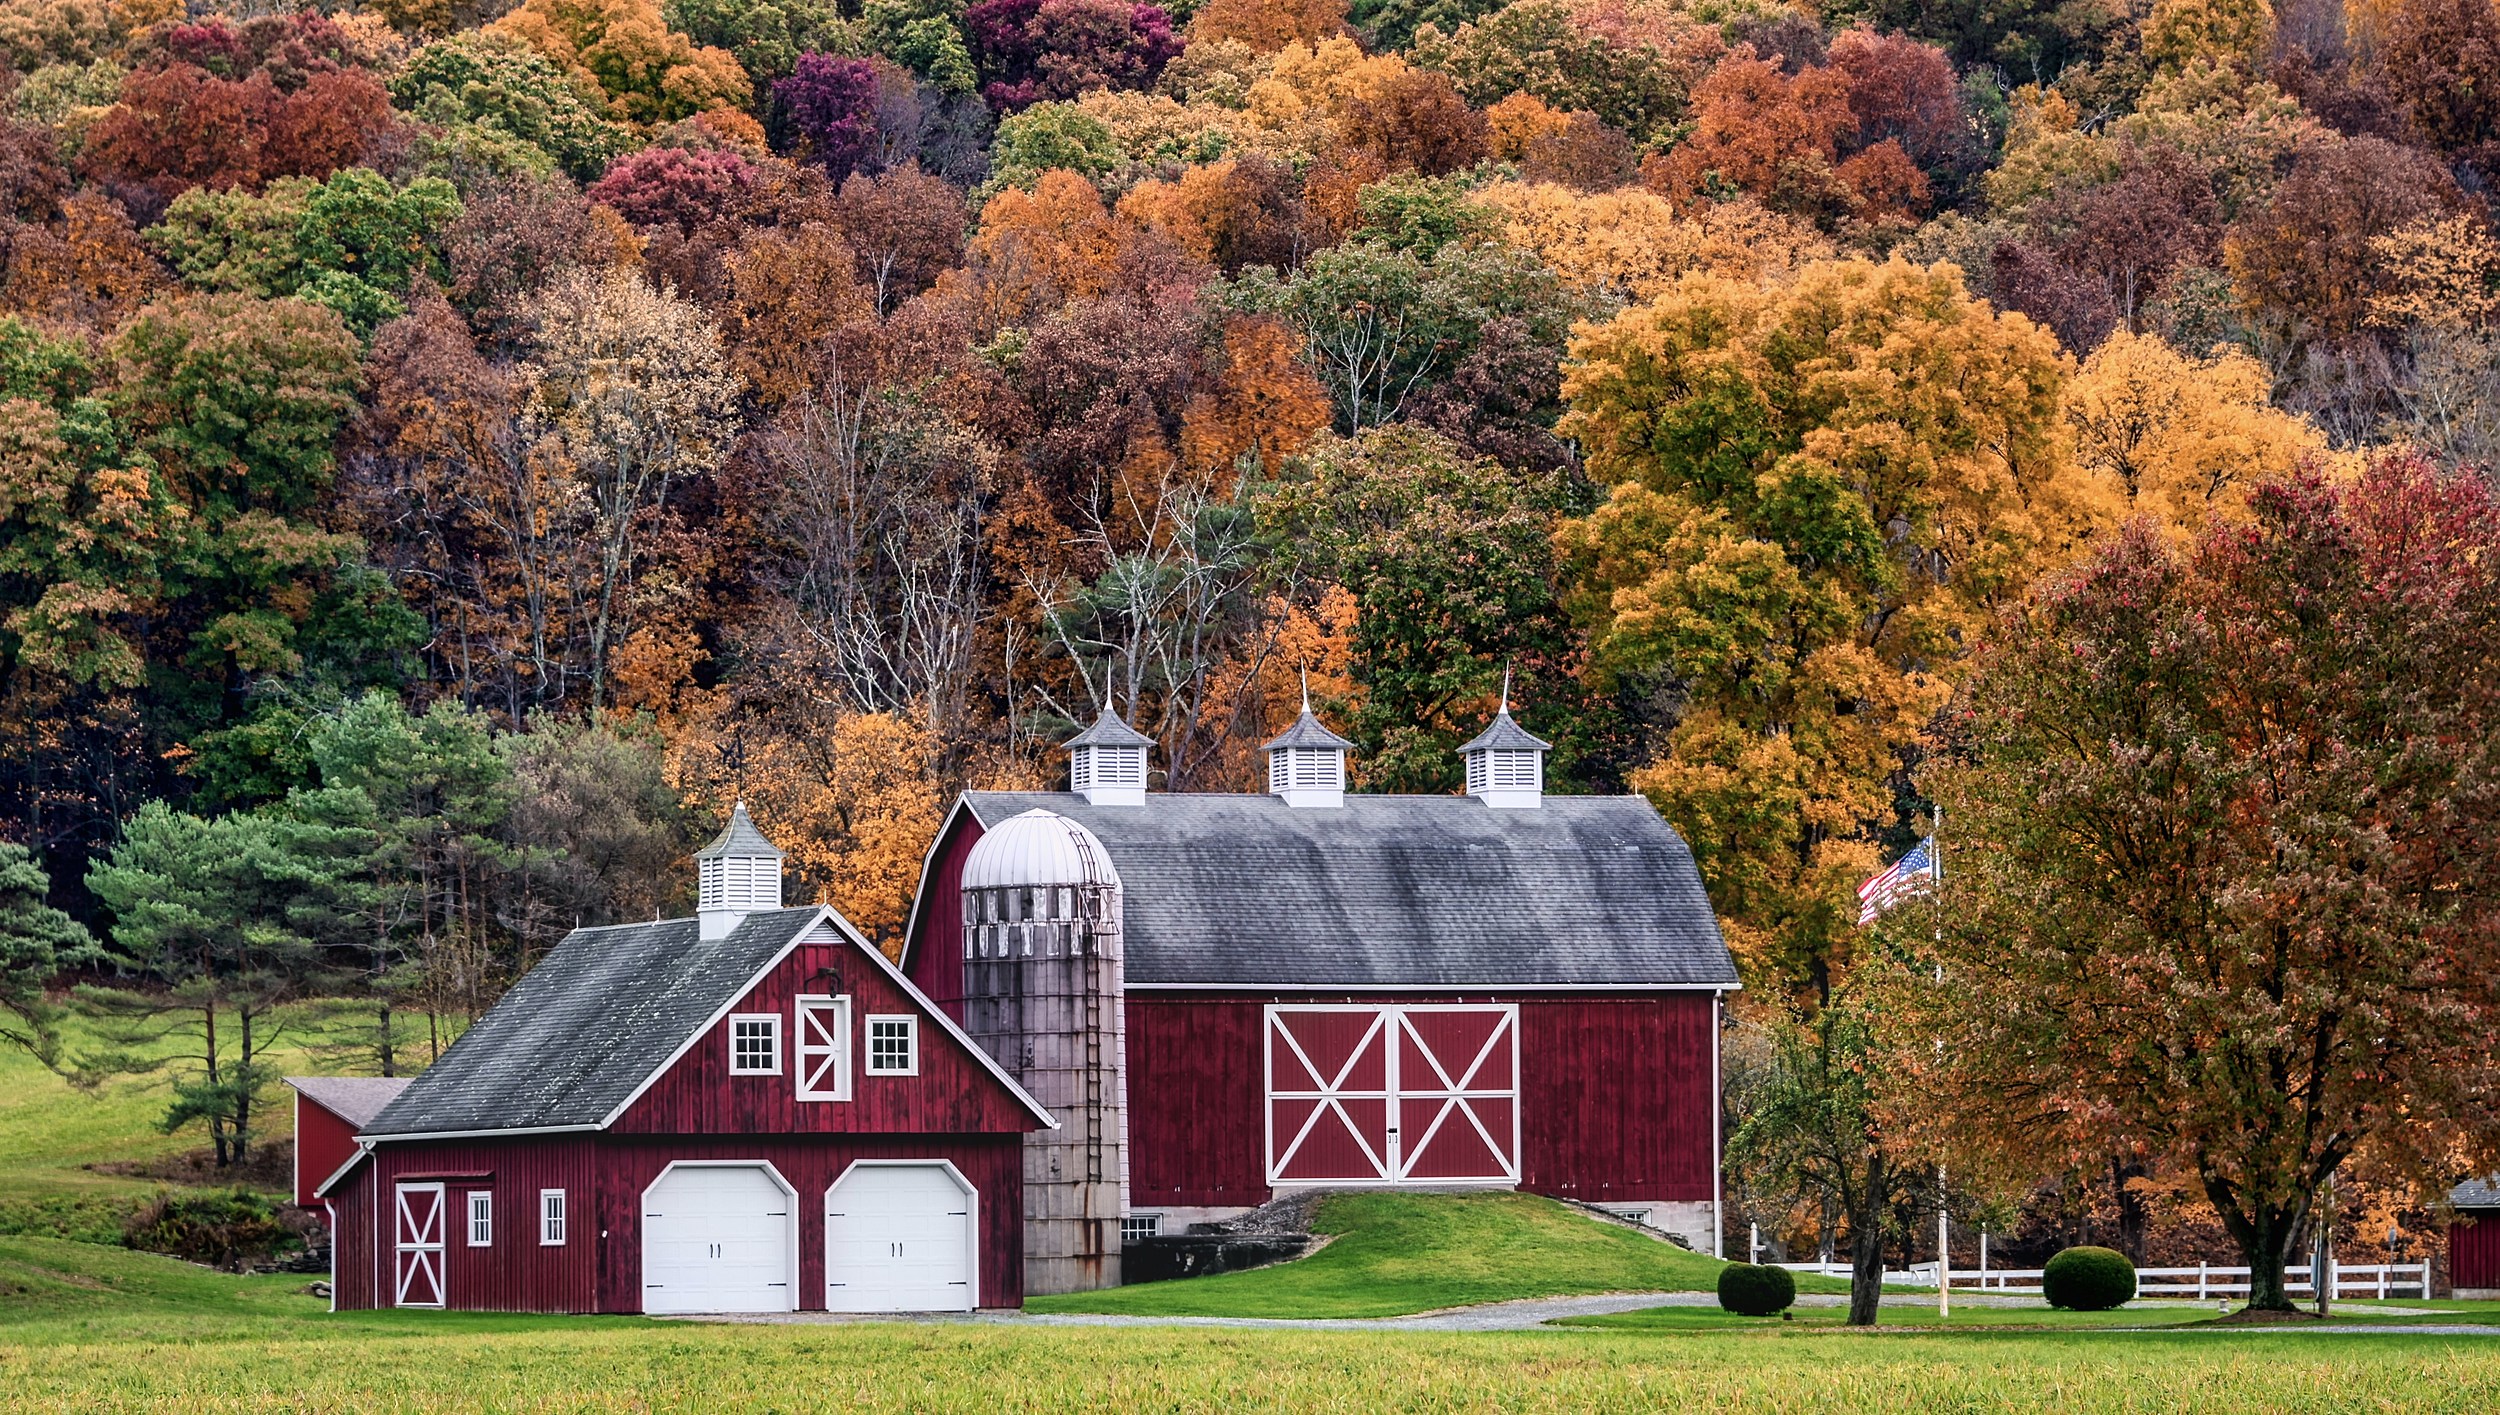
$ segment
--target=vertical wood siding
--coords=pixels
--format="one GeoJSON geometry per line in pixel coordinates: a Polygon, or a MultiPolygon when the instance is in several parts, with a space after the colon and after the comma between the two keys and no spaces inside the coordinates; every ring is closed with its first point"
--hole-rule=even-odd
{"type": "Polygon", "coordinates": [[[2500,1210],[2466,1210],[2464,1215],[2480,1221],[2450,1226],[2450,1282],[2453,1289],[2500,1289],[2500,1210]]]}
{"type": "Polygon", "coordinates": [[[456,1310],[631,1313],[641,1311],[641,1197],[674,1160],[720,1160],[769,1162],[798,1192],[798,1304],[809,1311],[824,1307],[824,1196],[852,1162],[863,1159],[947,1160],[977,1190],[980,1299],[985,1307],[1014,1307],[1022,1304],[1021,1136],[850,1136],[692,1139],[647,1137],[542,1136],[478,1142],[409,1142],[384,1146],[337,1198],[338,1231],[334,1245],[337,1303],[343,1310],[393,1305],[392,1192],[398,1179],[443,1177],[446,1204],[445,1305],[456,1310]],[[545,1187],[568,1192],[568,1242],[555,1248],[539,1244],[537,1194],[545,1187]],[[467,1247],[467,1194],[481,1188],[494,1194],[494,1242],[487,1248],[467,1247]]]}
{"type": "Polygon", "coordinates": [[[952,1134],[1020,1133],[1039,1125],[1003,1085],[945,1032],[927,1011],[849,943],[803,944],[755,985],[729,1012],[778,1014],[782,1020],[781,1075],[730,1075],[730,1022],[726,1016],[663,1074],[614,1124],[612,1133],[669,1135],[952,1134]],[[852,1000],[849,1024],[851,1100],[802,1102],[796,1098],[794,998],[802,994],[848,995],[852,1000]],[[865,1073],[865,1019],[871,1014],[918,1015],[918,1075],[872,1076],[865,1073]]]}
{"type": "Polygon", "coordinates": [[[297,1092],[294,1105],[296,1202],[299,1206],[318,1206],[312,1192],[354,1154],[356,1127],[318,1103],[297,1092]]]}
{"type": "Polygon", "coordinates": [[[915,986],[958,1021],[962,1020],[965,979],[963,930],[960,897],[962,873],[966,855],[985,832],[968,810],[958,811],[953,826],[934,851],[920,889],[920,913],[913,935],[907,939],[903,967],[915,986]]]}
{"type": "MultiPolygon", "coordinates": [[[[1288,1002],[1520,1002],[1521,1182],[1522,1190],[1591,1202],[1705,1201],[1713,1196],[1713,1138],[1718,1106],[1712,1093],[1713,1007],[1707,992],[1588,998],[1474,994],[1292,998],[1288,1002]]],[[[1263,1004],[1272,999],[1131,993],[1127,999],[1132,1203],[1143,1207],[1255,1205],[1272,1196],[1265,1182],[1263,1004]]]]}

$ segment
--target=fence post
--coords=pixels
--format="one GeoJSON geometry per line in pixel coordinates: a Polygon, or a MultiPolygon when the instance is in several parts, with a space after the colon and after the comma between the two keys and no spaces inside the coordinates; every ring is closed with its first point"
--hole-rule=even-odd
{"type": "Polygon", "coordinates": [[[2379,1267],[2378,1280],[2378,1298],[2382,1301],[2386,1299],[2389,1274],[2389,1265],[2382,1263],[2379,1267]]]}
{"type": "Polygon", "coordinates": [[[2197,1298],[2200,1302],[2207,1297],[2208,1279],[2208,1262],[2201,1259],[2199,1264],[2197,1298]]]}
{"type": "Polygon", "coordinates": [[[1979,1287],[1984,1291],[1988,1286],[1988,1264],[1989,1232],[1983,1228],[1980,1233],[1979,1244],[1979,1287]]]}
{"type": "Polygon", "coordinates": [[[1755,1264],[1759,1262],[1760,1243],[1758,1222],[1750,1225],[1748,1264],[1755,1264]]]}

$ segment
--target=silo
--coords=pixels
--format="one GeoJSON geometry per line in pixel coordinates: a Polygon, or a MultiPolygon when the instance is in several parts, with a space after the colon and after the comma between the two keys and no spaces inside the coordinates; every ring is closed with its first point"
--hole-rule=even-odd
{"type": "Polygon", "coordinates": [[[1076,821],[1037,808],[998,824],[967,852],[962,876],[965,952],[964,1025],[1057,1120],[1058,1129],[1027,1135],[1024,1149],[1026,1290],[1030,1295],[1088,1290],[1120,1284],[1121,1220],[1127,1189],[1121,962],[1122,898],[1118,876],[1101,842],[1076,821]]]}

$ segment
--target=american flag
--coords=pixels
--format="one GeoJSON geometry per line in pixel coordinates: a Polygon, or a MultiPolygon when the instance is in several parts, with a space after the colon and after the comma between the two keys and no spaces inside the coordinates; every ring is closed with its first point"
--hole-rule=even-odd
{"type": "Polygon", "coordinates": [[[1863,927],[1900,899],[1923,891],[1942,877],[1932,836],[1924,839],[1888,869],[1862,884],[1857,893],[1862,908],[1857,922],[1863,927]]]}

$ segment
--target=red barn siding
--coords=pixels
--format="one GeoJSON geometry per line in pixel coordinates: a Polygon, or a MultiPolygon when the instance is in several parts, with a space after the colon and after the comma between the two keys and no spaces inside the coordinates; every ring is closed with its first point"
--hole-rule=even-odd
{"type": "Polygon", "coordinates": [[[357,1127],[298,1091],[295,1097],[295,1203],[300,1206],[317,1206],[314,1190],[355,1154],[357,1127]]]}
{"type": "Polygon", "coordinates": [[[847,943],[801,946],[760,980],[729,1013],[777,1013],[783,1018],[782,1074],[731,1076],[727,1016],[704,1035],[616,1120],[611,1133],[684,1135],[945,1134],[1020,1134],[1038,1124],[1002,1085],[876,965],[847,943]],[[846,1102],[797,1100],[792,1002],[799,994],[848,994],[852,999],[850,1028],[852,1099],[846,1102]],[[918,1075],[902,1077],[865,1075],[865,1018],[870,1014],[920,1015],[918,1075]]]}
{"type": "Polygon", "coordinates": [[[963,929],[960,898],[962,872],[966,855],[985,831],[967,808],[956,811],[953,825],[931,854],[918,897],[920,912],[913,935],[907,939],[903,966],[913,984],[960,1023],[964,988],[963,929]]]}
{"type": "Polygon", "coordinates": [[[1127,1000],[1132,1202],[1143,1207],[1249,1205],[1267,1201],[1262,1030],[1265,1003],[1520,1002],[1522,1190],[1591,1202],[1708,1201],[1714,1195],[1714,1006],[1710,993],[1531,998],[1494,994],[1279,998],[1130,994],[1127,1000]]]}
{"type": "Polygon", "coordinates": [[[2450,1284],[2453,1289],[2500,1289],[2500,1209],[2460,1210],[2459,1218],[2476,1220],[2450,1226],[2450,1284]]]}
{"type": "Polygon", "coordinates": [[[1265,1182],[1262,999],[1177,998],[1131,992],[1125,1000],[1131,1203],[1145,1207],[1257,1205],[1272,1196],[1265,1182]]]}
{"type": "Polygon", "coordinates": [[[771,1163],[798,1193],[799,1305],[806,1310],[824,1306],[824,1193],[855,1160],[866,1159],[947,1160],[977,1191],[980,1300],[985,1307],[1018,1307],[1022,1300],[1021,1137],[1012,1134],[989,1137],[928,1136],[651,1138],[647,1137],[537,1136],[469,1142],[408,1142],[384,1146],[333,1202],[338,1224],[333,1263],[337,1306],[345,1309],[392,1305],[392,1188],[399,1179],[443,1177],[446,1205],[446,1302],[454,1310],[638,1313],[642,1294],[640,1217],[642,1195],[673,1160],[744,1160],[771,1163]],[[567,1189],[570,1236],[560,1248],[538,1244],[537,1197],[541,1188],[567,1189]],[[479,1188],[494,1193],[495,1241],[488,1249],[466,1246],[466,1194],[479,1188]]]}
{"type": "Polygon", "coordinates": [[[1595,1000],[1542,1000],[1521,1006],[1522,1190],[1589,1202],[1706,1201],[1714,1197],[1713,1141],[1719,1106],[1712,1087],[1715,1010],[1710,993],[1595,1000]]]}

